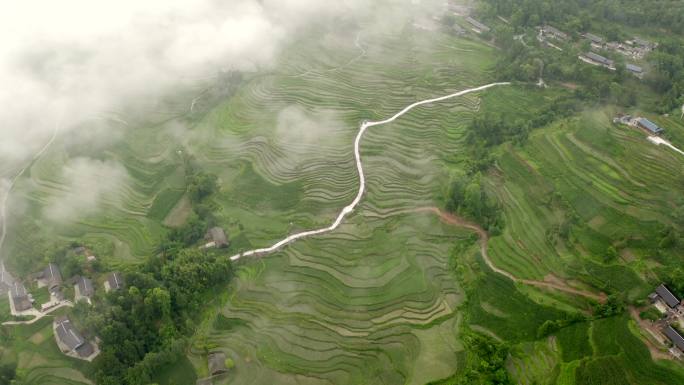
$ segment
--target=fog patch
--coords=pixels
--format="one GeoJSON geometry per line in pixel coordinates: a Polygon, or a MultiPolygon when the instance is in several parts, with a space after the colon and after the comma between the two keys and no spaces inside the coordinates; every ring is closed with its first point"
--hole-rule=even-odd
{"type": "Polygon", "coordinates": [[[349,132],[349,128],[343,121],[339,113],[334,111],[319,109],[311,111],[296,105],[292,105],[285,108],[278,113],[275,131],[275,137],[276,145],[284,149],[285,155],[291,162],[303,158],[308,154],[314,154],[322,152],[330,152],[331,147],[336,147],[343,143],[343,133],[349,132]]]}
{"type": "Polygon", "coordinates": [[[309,144],[330,142],[334,141],[336,135],[345,128],[338,113],[331,110],[327,110],[317,109],[313,111],[309,111],[298,105],[292,105],[285,108],[278,113],[276,128],[276,137],[278,141],[287,144],[309,144]]]}
{"type": "Polygon", "coordinates": [[[129,180],[129,176],[126,170],[121,164],[108,160],[103,161],[86,158],[76,158],[69,161],[62,169],[60,192],[54,195],[48,200],[43,213],[45,218],[51,221],[60,223],[76,221],[94,214],[106,203],[117,205],[121,204],[123,198],[122,193],[129,180]]]}
{"type": "Polygon", "coordinates": [[[125,106],[152,105],[174,90],[213,76],[220,70],[252,71],[272,67],[286,43],[305,33],[311,24],[332,25],[339,18],[354,19],[373,6],[364,0],[342,0],[331,3],[317,0],[123,0],[115,2],[94,2],[87,0],[65,0],[57,2],[26,0],[7,4],[0,16],[0,105],[0,173],[4,176],[25,163],[49,138],[56,122],[60,122],[62,132],[76,129],[88,117],[112,110],[123,111],[125,106]]]}

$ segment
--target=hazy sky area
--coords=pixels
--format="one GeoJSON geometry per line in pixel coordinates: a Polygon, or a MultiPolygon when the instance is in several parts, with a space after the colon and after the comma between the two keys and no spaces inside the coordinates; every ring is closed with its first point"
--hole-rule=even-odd
{"type": "Polygon", "coordinates": [[[0,14],[0,101],[0,176],[7,177],[22,163],[45,144],[56,124],[65,133],[79,121],[120,109],[123,104],[154,97],[185,80],[213,74],[219,69],[236,69],[249,70],[270,65],[288,38],[309,21],[361,10],[367,3],[363,0],[324,1],[316,0],[235,0],[223,1],[201,0],[125,0],[113,2],[85,0],[26,0],[7,3],[0,14]]]}
{"type": "MultiPolygon", "coordinates": [[[[83,148],[103,150],[123,137],[125,129],[141,129],[109,121],[129,118],[123,111],[139,108],[144,111],[164,96],[216,75],[219,70],[253,71],[271,68],[289,43],[307,33],[307,27],[313,24],[335,27],[338,20],[373,19],[365,26],[374,30],[393,31],[404,25],[399,20],[415,11],[416,0],[121,0],[116,2],[85,0],[25,0],[7,3],[0,14],[0,115],[0,200],[5,197],[11,181],[58,131],[58,142],[66,144],[68,148],[83,148]],[[382,5],[392,2],[392,8],[382,5]]],[[[125,168],[112,160],[106,162],[80,156],[56,167],[55,176],[64,181],[63,191],[48,200],[43,212],[45,219],[58,220],[73,211],[85,216],[104,201],[117,199],[117,194],[108,194],[94,186],[117,186],[130,180],[125,168]],[[84,210],[74,210],[75,205],[84,210]]],[[[322,111],[320,116],[309,116],[295,107],[282,113],[287,124],[277,127],[283,139],[292,139],[293,134],[310,137],[302,130],[332,118],[328,112],[322,111]]],[[[30,185],[12,195],[8,205],[16,215],[21,215],[30,185]]],[[[349,30],[349,45],[359,35],[349,30]]],[[[0,217],[5,216],[0,206],[0,217]]]]}

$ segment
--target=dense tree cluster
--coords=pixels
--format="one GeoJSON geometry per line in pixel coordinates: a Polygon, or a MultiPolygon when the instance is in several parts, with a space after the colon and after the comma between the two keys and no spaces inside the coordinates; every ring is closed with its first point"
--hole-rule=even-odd
{"type": "Polygon", "coordinates": [[[14,364],[3,364],[5,365],[0,365],[0,384],[11,384],[14,379],[16,376],[16,365],[14,364]]]}
{"type": "Polygon", "coordinates": [[[447,206],[448,211],[456,213],[473,220],[480,224],[492,234],[498,234],[502,227],[502,218],[500,208],[496,200],[487,194],[484,187],[481,174],[477,174],[469,176],[462,174],[455,175],[452,179],[447,206]]]}
{"type": "Polygon", "coordinates": [[[463,341],[469,354],[466,360],[465,365],[458,373],[446,379],[433,382],[428,385],[509,385],[513,384],[505,365],[509,354],[510,348],[508,344],[497,341],[490,337],[480,334],[470,332],[463,336],[463,341]]]}
{"type": "Polygon", "coordinates": [[[602,0],[589,2],[582,0],[526,0],[522,2],[511,0],[486,0],[481,12],[483,17],[493,20],[500,15],[510,19],[510,25],[498,25],[492,33],[499,46],[505,51],[498,63],[497,72],[502,78],[533,81],[542,76],[546,79],[579,83],[585,87],[577,93],[582,97],[609,102],[628,107],[636,104],[639,92],[627,82],[633,78],[626,73],[624,55],[608,52],[601,52],[616,62],[616,71],[607,71],[601,68],[589,66],[577,60],[577,55],[590,49],[587,41],[577,47],[566,46],[563,51],[541,47],[531,40],[527,45],[513,36],[534,35],[534,28],[543,24],[552,24],[576,38],[583,32],[593,32],[613,41],[623,41],[633,38],[629,28],[645,28],[657,33],[659,46],[648,58],[651,68],[644,82],[663,97],[651,107],[661,113],[670,112],[684,103],[684,46],[681,37],[683,31],[684,5],[679,1],[602,0]]]}
{"type": "Polygon", "coordinates": [[[454,383],[460,385],[506,385],[513,384],[509,376],[505,365],[509,354],[509,348],[508,344],[497,341],[490,337],[473,333],[465,336],[463,340],[468,350],[473,356],[470,361],[464,376],[454,383]]]}
{"type": "Polygon", "coordinates": [[[186,167],[186,172],[187,194],[192,204],[193,212],[188,219],[185,224],[177,228],[171,229],[166,238],[161,241],[159,247],[159,252],[164,253],[171,250],[192,245],[201,240],[208,228],[214,225],[216,221],[214,213],[218,208],[216,204],[209,198],[219,190],[218,179],[215,175],[204,172],[197,171],[192,167],[186,167]]]}
{"type": "Polygon", "coordinates": [[[594,304],[593,308],[593,312],[594,318],[605,318],[621,314],[623,313],[626,307],[624,301],[619,294],[615,294],[608,296],[606,301],[602,303],[598,303],[594,304]]]}
{"type": "Polygon", "coordinates": [[[648,78],[649,82],[658,93],[663,95],[659,105],[659,112],[668,112],[680,106],[684,103],[684,70],[684,45],[681,39],[677,39],[670,37],[661,39],[660,45],[651,57],[655,70],[653,74],[648,78]]]}
{"type": "Polygon", "coordinates": [[[534,27],[544,22],[553,22],[571,30],[585,30],[592,27],[611,38],[619,37],[620,30],[615,27],[616,24],[637,28],[651,28],[656,27],[677,34],[684,34],[684,3],[677,0],[596,0],[592,1],[582,0],[485,0],[486,6],[484,12],[492,16],[500,15],[510,17],[512,25],[517,25],[534,27]],[[601,24],[602,21],[611,22],[601,24]]]}
{"type": "Polygon", "coordinates": [[[667,272],[664,276],[664,281],[668,288],[679,298],[684,298],[684,270],[680,266],[667,272]]]}
{"type": "Polygon", "coordinates": [[[161,366],[178,360],[185,351],[186,343],[183,337],[192,332],[194,316],[200,310],[207,292],[212,289],[226,284],[231,276],[231,266],[228,257],[196,249],[184,249],[163,259],[159,257],[150,257],[142,270],[126,274],[125,278],[127,290],[110,293],[106,300],[85,311],[84,324],[101,338],[102,353],[95,361],[95,375],[98,384],[148,384],[156,370],[161,366]]]}
{"type": "MultiPolygon", "coordinates": [[[[212,196],[219,190],[217,176],[196,170],[191,160],[186,165],[187,193],[193,205],[193,212],[184,226],[171,230],[158,246],[157,254],[149,257],[137,270],[125,274],[126,289],[110,293],[90,308],[81,304],[76,305],[75,313],[90,334],[100,336],[102,353],[94,362],[94,375],[98,384],[116,384],[141,385],[150,383],[154,374],[161,367],[175,362],[184,355],[187,347],[185,336],[194,333],[193,324],[211,290],[225,286],[231,278],[232,272],[229,258],[215,250],[200,250],[195,245],[204,235],[208,226],[214,224],[212,196]]],[[[69,260],[66,255],[61,262],[69,267],[69,260]]]]}
{"type": "Polygon", "coordinates": [[[552,334],[562,329],[577,323],[604,318],[606,318],[621,314],[625,311],[626,306],[624,301],[619,294],[609,295],[605,302],[595,302],[592,307],[592,317],[587,317],[580,313],[574,313],[563,319],[551,320],[545,321],[539,328],[537,332],[537,337],[542,338],[552,334]]]}

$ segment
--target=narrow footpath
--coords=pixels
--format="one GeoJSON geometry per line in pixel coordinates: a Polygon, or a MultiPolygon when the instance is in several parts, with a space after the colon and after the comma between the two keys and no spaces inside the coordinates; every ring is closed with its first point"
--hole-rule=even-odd
{"type": "Polygon", "coordinates": [[[487,232],[479,225],[452,214],[443,211],[436,207],[427,207],[414,210],[414,212],[427,212],[437,215],[443,222],[454,226],[468,229],[473,231],[478,234],[480,242],[480,251],[483,259],[488,266],[495,272],[508,278],[517,283],[561,291],[569,294],[576,295],[602,302],[606,300],[605,293],[597,294],[587,291],[574,288],[567,285],[561,282],[554,282],[523,279],[515,276],[509,272],[496,267],[488,255],[488,246],[489,236],[487,232]]]}

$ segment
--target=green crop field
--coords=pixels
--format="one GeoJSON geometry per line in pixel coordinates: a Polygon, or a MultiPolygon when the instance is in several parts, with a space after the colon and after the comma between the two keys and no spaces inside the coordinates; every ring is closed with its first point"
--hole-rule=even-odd
{"type": "MultiPolygon", "coordinates": [[[[531,120],[544,112],[543,107],[572,92],[555,84],[545,90],[526,84],[515,84],[417,108],[391,124],[369,128],[360,147],[368,186],[360,205],[335,232],[298,241],[268,256],[240,260],[224,301],[214,301],[189,345],[186,360],[165,367],[154,378],[160,385],[192,383],[207,373],[206,352],[191,343],[205,337],[236,364],[217,384],[424,384],[449,378],[468,369],[464,331],[481,333],[511,348],[505,366],[516,384],[668,384],[673,378],[684,383],[684,368],[652,360],[646,344],[631,330],[627,315],[578,322],[540,336],[539,330],[546,321],[564,320],[574,314],[591,315],[591,300],[552,288],[515,281],[492,270],[480,254],[472,231],[445,224],[420,208],[444,207],[452,176],[470,169],[472,162],[468,139],[469,125],[477,114],[496,112],[512,120],[531,120]]],[[[362,120],[384,120],[415,101],[441,96],[494,81],[497,49],[479,40],[419,29],[408,21],[383,34],[367,27],[359,36],[352,24],[292,44],[273,67],[248,74],[234,95],[203,105],[200,113],[187,114],[189,102],[210,83],[176,94],[167,111],[155,111],[102,153],[72,148],[63,137],[16,184],[25,201],[11,207],[7,248],[8,264],[26,272],[36,266],[22,266],[23,256],[39,257],[45,243],[85,242],[107,266],[131,271],[146,256],[153,255],[169,228],[181,226],[192,209],[185,187],[185,156],[190,156],[200,169],[218,176],[220,191],[213,199],[216,223],[228,231],[231,241],[228,254],[270,245],[291,233],[328,226],[359,191],[352,144],[362,120]],[[83,156],[89,156],[121,163],[125,177],[104,185],[95,210],[81,210],[77,204],[58,221],[47,213],[54,200],[79,201],[75,184],[59,169],[83,156]]],[[[613,108],[588,106],[579,113],[532,130],[526,142],[492,147],[493,166],[479,175],[487,193],[497,201],[505,226],[488,241],[489,255],[494,265],[520,279],[595,293],[620,294],[632,302],[648,295],[663,269],[677,265],[681,249],[659,250],[661,232],[675,225],[673,210],[684,186],[682,159],[675,153],[647,142],[642,132],[612,124],[613,108]]],[[[56,348],[48,318],[31,326],[8,327],[13,346],[3,348],[2,360],[16,363],[25,384],[89,384],[90,365],[66,358],[56,348]]],[[[684,138],[684,124],[662,116],[661,123],[671,128],[673,138],[684,138]]]]}
{"type": "MultiPolygon", "coordinates": [[[[477,110],[480,99],[475,95],[416,110],[397,122],[369,130],[361,146],[369,189],[357,213],[332,234],[304,240],[262,260],[263,267],[255,273],[247,260],[231,290],[232,295],[210,335],[237,364],[226,381],[236,383],[399,383],[420,384],[446,377],[458,369],[457,353],[463,350],[458,338],[459,321],[458,310],[464,295],[448,268],[451,245],[470,238],[469,233],[440,225],[436,217],[409,212],[417,208],[435,205],[444,191],[444,162],[462,149],[465,125],[477,110]]],[[[289,232],[331,223],[338,210],[353,199],[357,184],[351,145],[361,119],[383,119],[416,100],[448,93],[485,82],[493,50],[469,41],[405,30],[394,36],[363,35],[362,44],[368,53],[349,67],[320,74],[295,67],[285,73],[255,79],[232,99],[209,114],[196,129],[212,130],[212,141],[203,144],[204,161],[225,180],[235,178],[227,187],[221,215],[242,224],[250,245],[262,246],[289,232]],[[284,109],[311,121],[314,138],[300,137],[299,126],[286,127],[287,133],[280,132],[283,119],[273,121],[284,109]],[[237,157],[241,162],[226,160],[227,156],[237,157]]],[[[318,43],[304,41],[296,49],[300,56],[322,49],[318,43]]],[[[352,48],[337,61],[343,63],[359,53],[352,48]]],[[[328,69],[325,63],[310,62],[312,66],[328,69]]],[[[287,57],[281,68],[289,68],[292,59],[287,57]]]]}

